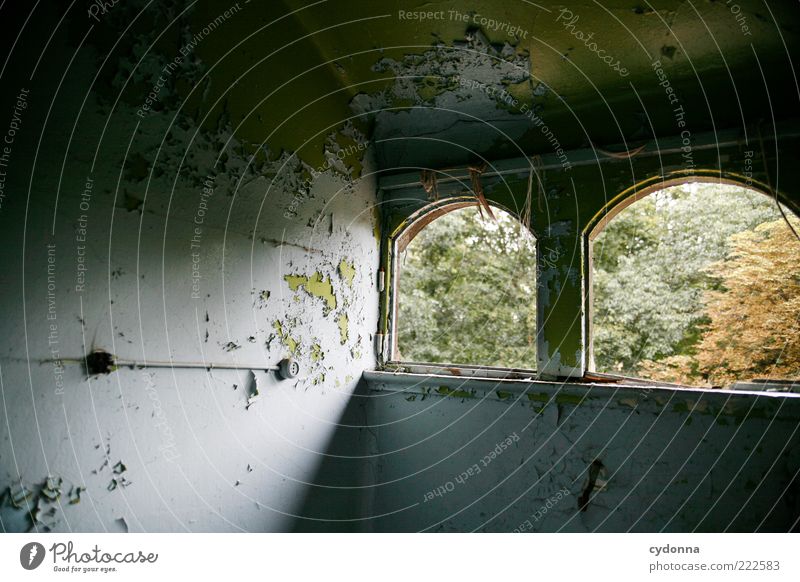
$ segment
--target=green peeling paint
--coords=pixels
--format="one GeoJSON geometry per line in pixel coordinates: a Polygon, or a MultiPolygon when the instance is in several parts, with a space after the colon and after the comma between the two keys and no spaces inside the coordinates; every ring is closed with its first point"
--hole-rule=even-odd
{"type": "Polygon", "coordinates": [[[567,394],[558,394],[555,399],[558,404],[566,404],[579,405],[583,402],[586,397],[586,395],[581,396],[577,395],[567,394]]]}
{"type": "Polygon", "coordinates": [[[273,327],[276,331],[282,342],[288,349],[291,354],[296,354],[298,347],[298,342],[287,333],[284,329],[280,321],[274,321],[273,327]]]}
{"type": "Polygon", "coordinates": [[[317,362],[324,358],[321,347],[318,343],[314,343],[311,348],[311,353],[310,357],[312,362],[317,362]]]}
{"type": "Polygon", "coordinates": [[[287,281],[289,286],[292,291],[297,291],[299,287],[307,282],[309,280],[305,277],[288,275],[283,278],[287,281]]]}
{"type": "Polygon", "coordinates": [[[347,342],[349,335],[349,321],[346,313],[343,313],[338,316],[337,320],[337,324],[339,328],[340,334],[340,342],[343,346],[347,342]]]}
{"type": "Polygon", "coordinates": [[[543,392],[541,393],[528,393],[527,396],[528,400],[532,402],[540,402],[549,403],[554,401],[558,404],[565,404],[578,405],[582,403],[586,396],[573,395],[571,394],[561,394],[551,395],[543,392]]]}
{"type": "Polygon", "coordinates": [[[294,275],[286,275],[284,278],[292,291],[297,291],[302,287],[308,294],[321,299],[325,302],[325,309],[326,313],[336,309],[337,301],[330,279],[325,279],[320,272],[316,272],[309,277],[294,275]]]}
{"type": "Polygon", "coordinates": [[[730,424],[729,417],[737,424],[741,423],[744,419],[755,419],[770,420],[774,418],[775,412],[771,407],[763,405],[755,407],[746,401],[731,401],[722,406],[703,401],[688,400],[675,403],[672,407],[673,412],[689,415],[706,415],[715,416],[717,424],[725,426],[730,424]]]}
{"type": "Polygon", "coordinates": [[[345,155],[343,160],[345,164],[351,168],[354,175],[359,176],[361,175],[363,168],[361,161],[361,150],[363,150],[365,146],[359,143],[351,137],[343,134],[341,132],[337,132],[335,136],[335,140],[343,152],[356,152],[356,155],[345,155]]]}
{"type": "Polygon", "coordinates": [[[474,393],[464,390],[457,389],[446,386],[440,386],[437,390],[438,394],[449,397],[462,398],[474,398],[474,393]]]}
{"type": "Polygon", "coordinates": [[[342,259],[338,267],[339,273],[349,287],[352,288],[354,279],[356,272],[354,265],[349,263],[344,259],[342,259]]]}
{"type": "Polygon", "coordinates": [[[551,398],[549,394],[543,393],[537,393],[539,394],[531,393],[527,393],[527,397],[529,401],[548,402],[551,398]]]}
{"type": "Polygon", "coordinates": [[[545,407],[547,405],[554,401],[557,404],[571,404],[576,406],[581,403],[587,397],[573,394],[548,394],[544,392],[540,392],[537,394],[530,392],[527,395],[528,399],[531,403],[531,407],[537,412],[541,412],[545,407]],[[534,402],[539,402],[544,403],[545,406],[538,407],[534,405],[534,402]]]}
{"type": "MultiPolygon", "coordinates": [[[[289,17],[290,10],[280,1],[245,5],[232,17],[220,24],[219,30],[225,32],[207,35],[194,51],[203,62],[216,63],[222,53],[228,57],[214,70],[213,81],[202,91],[195,90],[187,101],[187,109],[198,112],[198,117],[205,118],[205,126],[212,128],[222,120],[229,121],[235,129],[237,139],[246,144],[259,144],[267,135],[270,154],[274,158],[284,152],[294,152],[303,162],[316,169],[326,164],[325,143],[329,134],[336,133],[338,139],[349,139],[341,133],[344,123],[335,121],[346,115],[353,92],[328,60],[327,47],[335,46],[353,53],[363,42],[363,38],[348,39],[337,36],[343,29],[334,25],[328,33],[308,34],[308,30],[318,30],[322,27],[314,23],[314,10],[298,10],[289,17]],[[324,94],[311,105],[299,106],[297,96],[315,94],[319,89],[324,94]],[[242,40],[231,49],[231,38],[242,40]],[[264,26],[266,22],[279,22],[278,26],[264,26]]],[[[214,0],[194,8],[190,17],[191,30],[200,31],[228,8],[230,3],[214,0]]],[[[358,175],[362,153],[360,149],[356,154],[348,157],[347,162],[358,175]]],[[[178,92],[184,97],[193,88],[189,85],[178,92]]],[[[375,55],[369,55],[370,60],[376,60],[375,55]]]]}
{"type": "Polygon", "coordinates": [[[417,87],[417,93],[424,103],[431,102],[436,97],[456,88],[457,84],[452,79],[439,76],[428,75],[416,83],[417,87]]]}

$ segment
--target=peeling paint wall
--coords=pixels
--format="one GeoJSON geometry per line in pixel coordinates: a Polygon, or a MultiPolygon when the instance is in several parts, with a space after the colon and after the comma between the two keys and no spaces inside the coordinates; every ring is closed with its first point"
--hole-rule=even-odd
{"type": "MultiPolygon", "coordinates": [[[[541,269],[539,370],[553,376],[580,375],[588,362],[584,233],[631,185],[686,171],[680,155],[601,163],[596,145],[652,142],[663,147],[676,135],[675,114],[652,67],[656,57],[686,107],[692,135],[734,127],[733,146],[697,151],[693,164],[712,175],[743,173],[743,149],[752,148],[753,180],[768,183],[765,167],[776,163],[772,148],[759,152],[752,129],[768,108],[784,129],[796,110],[791,91],[761,92],[762,84],[786,85],[785,53],[799,45],[790,5],[774,6],[775,24],[759,16],[760,3],[742,0],[764,67],[753,68],[750,40],[731,35],[731,11],[719,1],[697,5],[665,0],[648,9],[625,2],[580,5],[581,24],[612,23],[594,36],[614,55],[623,55],[631,77],[622,78],[578,43],[556,18],[562,5],[478,1],[468,14],[454,1],[308,3],[303,0],[186,3],[132,0],[116,4],[91,22],[80,9],[63,20],[46,0],[24,31],[19,51],[3,70],[0,121],[21,115],[0,206],[0,291],[4,311],[0,323],[0,515],[3,530],[108,531],[457,530],[714,529],[721,523],[747,531],[764,514],[764,529],[779,529],[798,512],[797,406],[765,407],[753,396],[753,415],[706,404],[640,399],[643,392],[584,399],[581,386],[553,398],[559,386],[545,383],[535,393],[493,389],[436,380],[400,394],[360,382],[362,372],[374,368],[380,238],[429,200],[417,184],[420,169],[524,159],[500,180],[483,180],[488,199],[519,213],[531,188],[541,269]],[[240,364],[242,370],[119,367],[110,374],[87,379],[81,358],[97,347],[124,359],[240,364]],[[376,174],[415,171],[411,196],[378,200],[376,174]],[[282,381],[257,367],[273,365],[288,355],[301,362],[300,378],[282,381]],[[462,14],[424,23],[402,19],[399,9],[462,14]],[[479,15],[520,28],[514,35],[473,21],[479,15]],[[566,151],[583,153],[568,172],[557,169],[566,151]],[[49,39],[40,56],[30,39],[49,39]]],[[[800,189],[796,165],[784,158],[772,178],[795,210],[800,189]]],[[[470,176],[463,174],[439,193],[462,196],[470,176]]],[[[796,157],[797,131],[780,149],[796,157]]]]}
{"type": "Polygon", "coordinates": [[[449,379],[445,392],[440,389],[441,378],[428,381],[375,373],[369,383],[375,391],[369,421],[375,428],[379,453],[372,461],[375,492],[372,527],[377,531],[561,531],[572,532],[595,531],[786,531],[800,515],[800,484],[795,476],[800,468],[800,437],[797,430],[800,399],[680,391],[537,383],[499,383],[449,379]]]}
{"type": "MultiPolygon", "coordinates": [[[[155,41],[145,25],[112,70],[100,67],[111,40],[95,36],[77,53],[71,32],[63,30],[54,38],[53,49],[75,59],[67,71],[59,100],[47,111],[67,62],[56,58],[42,60],[17,139],[0,217],[2,318],[0,340],[0,418],[0,530],[15,531],[282,531],[292,527],[363,370],[374,366],[372,339],[377,320],[375,191],[371,157],[356,129],[346,123],[323,134],[316,157],[304,158],[280,147],[249,143],[224,114],[210,122],[197,112],[210,102],[211,94],[192,102],[190,79],[219,88],[220,76],[205,76],[214,65],[194,51],[181,60],[181,83],[167,83],[144,116],[138,114],[163,70],[200,31],[207,15],[194,13],[182,33],[155,41]],[[123,360],[239,364],[242,370],[127,367],[87,379],[82,357],[100,348],[123,360]],[[299,378],[280,381],[274,373],[249,367],[270,366],[291,354],[301,365],[299,378]],[[91,86],[98,70],[112,79],[91,86]]],[[[116,6],[105,25],[133,20],[138,5],[116,6]]],[[[211,43],[219,31],[245,17],[243,8],[199,43],[211,43]]],[[[163,19],[178,14],[165,5],[163,19]]]]}

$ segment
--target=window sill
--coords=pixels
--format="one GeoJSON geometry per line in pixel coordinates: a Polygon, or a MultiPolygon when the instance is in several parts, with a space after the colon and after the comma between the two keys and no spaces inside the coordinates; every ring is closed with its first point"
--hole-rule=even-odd
{"type": "Polygon", "coordinates": [[[539,376],[535,370],[458,364],[441,364],[395,361],[390,361],[383,365],[383,371],[393,373],[426,374],[441,376],[446,376],[483,379],[497,379],[528,380],[535,379],[539,376]]]}
{"type": "MultiPolygon", "coordinates": [[[[405,374],[421,376],[425,375],[480,380],[499,380],[533,382],[541,382],[547,384],[572,384],[580,386],[598,386],[602,385],[645,390],[657,388],[669,390],[687,390],[693,392],[742,394],[800,396],[800,390],[758,389],[758,386],[768,384],[770,380],[754,380],[747,382],[738,382],[728,387],[702,387],[658,381],[601,372],[588,372],[581,378],[556,378],[539,375],[535,370],[484,366],[389,361],[379,371],[392,374],[405,374]]],[[[795,386],[799,382],[791,381],[775,381],[775,385],[788,384],[795,386]]]]}
{"type": "MultiPolygon", "coordinates": [[[[762,392],[739,390],[692,388],[683,386],[638,382],[633,379],[622,379],[618,382],[589,380],[595,375],[588,376],[585,381],[503,378],[415,372],[404,371],[364,371],[364,379],[370,390],[381,392],[402,393],[410,400],[412,395],[421,395],[423,399],[436,396],[454,398],[464,401],[500,401],[508,403],[525,402],[545,404],[552,402],[559,404],[623,407],[658,410],[666,406],[673,410],[691,413],[743,417],[750,416],[769,417],[779,414],[781,419],[800,420],[800,394],[783,392],[762,392]]],[[[403,364],[416,369],[420,364],[403,364]]]]}

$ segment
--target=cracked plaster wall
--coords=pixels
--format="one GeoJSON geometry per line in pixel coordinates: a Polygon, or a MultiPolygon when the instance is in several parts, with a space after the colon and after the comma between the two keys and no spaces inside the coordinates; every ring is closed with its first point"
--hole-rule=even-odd
{"type": "Polygon", "coordinates": [[[450,381],[456,387],[443,390],[435,381],[385,377],[370,380],[375,404],[368,418],[375,427],[379,456],[372,462],[376,488],[373,527],[377,531],[673,531],[786,531],[800,513],[800,485],[795,477],[800,466],[800,440],[797,433],[798,400],[718,394],[561,385],[547,383],[503,385],[465,380],[450,381]],[[600,469],[584,511],[582,495],[589,485],[590,466],[597,459],[600,469]]]}
{"type": "MultiPolygon", "coordinates": [[[[773,423],[761,417],[728,424],[669,408],[630,461],[623,458],[625,442],[640,438],[661,410],[651,402],[633,410],[622,402],[547,405],[476,401],[452,395],[432,406],[402,394],[367,400],[358,376],[373,366],[371,337],[377,322],[378,228],[374,211],[376,163],[363,155],[367,136],[377,138],[379,169],[421,163],[438,167],[468,159],[462,144],[494,159],[519,155],[506,141],[485,140],[469,122],[424,110],[428,107],[451,108],[492,121],[512,138],[551,153],[520,110],[510,110],[483,89],[465,91],[453,75],[507,89],[537,108],[573,148],[588,145],[558,101],[597,102],[591,90],[578,99],[580,80],[562,65],[562,56],[496,35],[490,45],[479,31],[449,20],[435,33],[413,23],[363,27],[363,34],[349,35],[334,21],[305,10],[250,38],[252,30],[287,12],[283,3],[270,3],[264,14],[229,19],[185,56],[149,114],[137,115],[160,73],[203,26],[233,4],[214,1],[184,16],[181,2],[165,2],[139,19],[140,2],[127,2],[106,14],[72,64],[68,60],[86,32],[83,20],[68,19],[39,66],[21,131],[0,220],[3,249],[0,288],[7,308],[0,347],[4,424],[0,447],[3,528],[8,529],[191,531],[313,529],[289,515],[315,506],[319,519],[399,512],[353,525],[354,529],[515,529],[516,517],[534,512],[562,486],[571,494],[538,525],[544,530],[565,524],[592,460],[599,456],[616,479],[566,529],[631,527],[654,528],[697,485],[694,504],[725,489],[741,456],[757,449],[707,523],[728,520],[754,490],[758,512],[777,499],[778,509],[797,512],[795,489],[780,493],[797,467],[796,414],[773,423]],[[53,369],[54,344],[66,359],[98,346],[122,357],[269,363],[293,352],[303,364],[302,380],[278,383],[269,373],[125,369],[87,381],[78,361],[53,369]],[[421,503],[428,492],[455,478],[515,431],[520,439],[474,479],[429,504],[421,503]],[[85,229],[86,290],[76,293],[79,230],[85,229]],[[402,145],[421,132],[455,141],[460,147],[402,145]],[[51,343],[48,259],[53,256],[57,342],[51,343]],[[199,261],[192,262],[193,221],[202,203],[208,204],[199,241],[199,261]],[[717,459],[726,442],[732,459],[704,479],[696,471],[717,459]],[[518,466],[523,467],[494,493],[454,516],[518,466]],[[374,115],[374,136],[363,119],[372,108],[388,105],[406,110],[374,115]],[[681,479],[655,508],[647,507],[673,474],[681,479]],[[681,427],[680,439],[663,454],[663,438],[681,427]],[[319,103],[298,110],[298,95],[320,97],[319,103]],[[151,34],[176,17],[178,25],[162,38],[151,34]],[[319,454],[325,450],[355,457],[337,463],[319,454]],[[698,441],[700,446],[686,475],[680,467],[698,441]],[[633,502],[624,513],[610,509],[629,493],[633,502]],[[200,265],[199,287],[192,289],[192,265],[200,265]],[[487,522],[530,486],[527,496],[487,522]],[[298,39],[323,26],[329,29],[297,44],[298,39]],[[612,442],[604,452],[592,449],[591,442],[612,442]],[[79,207],[90,181],[90,207],[79,207]],[[242,40],[224,63],[231,39],[242,40]],[[312,488],[310,481],[349,489],[312,488]],[[383,454],[378,460],[361,461],[361,454],[383,454]],[[763,489],[748,489],[765,474],[763,489]],[[401,46],[382,55],[381,44],[401,46]],[[635,479],[653,466],[640,486],[635,479]]],[[[591,168],[578,172],[579,198],[565,176],[549,173],[544,201],[551,232],[537,231],[540,243],[558,250],[558,266],[543,278],[553,297],[543,351],[556,373],[583,368],[582,293],[575,235],[610,198],[632,183],[632,171],[619,165],[610,179],[591,168]]],[[[543,23],[545,36],[572,50],[553,19],[507,5],[497,13],[508,22],[543,23]]],[[[9,86],[26,86],[36,53],[8,67],[9,86]]],[[[487,187],[487,196],[516,209],[528,176],[521,176],[510,194],[487,187]]],[[[341,7],[341,20],[388,10],[368,1],[341,7]]],[[[621,123],[629,137],[648,137],[634,109],[621,123]]],[[[605,144],[608,111],[584,116],[605,144]]],[[[663,42],[657,20],[650,14],[650,47],[657,51],[663,42]]],[[[649,62],[639,65],[640,78],[652,86],[649,62]]],[[[788,171],[781,181],[791,193],[798,180],[788,171]]],[[[680,514],[668,527],[685,528],[693,524],[680,514]]],[[[1,111],[10,112],[11,91],[3,93],[1,111]]],[[[738,529],[752,525],[745,513],[733,522],[738,529]]],[[[30,26],[55,24],[55,12],[30,26]]],[[[587,64],[592,56],[575,51],[572,58],[587,64]]],[[[769,527],[780,527],[778,511],[771,512],[769,527]]],[[[660,88],[649,97],[664,106],[660,88]]],[[[675,130],[668,114],[660,129],[675,130]]],[[[671,75],[687,67],[676,59],[671,75]]],[[[634,19],[627,4],[616,11],[634,19]]],[[[692,50],[713,55],[703,43],[692,50]]],[[[342,529],[342,521],[319,526],[342,529]]]]}
{"type": "MultiPolygon", "coordinates": [[[[146,31],[134,36],[133,49],[95,79],[107,47],[101,39],[77,52],[71,66],[57,58],[42,60],[14,149],[0,221],[3,252],[0,285],[4,306],[0,351],[2,385],[0,445],[0,530],[15,531],[280,531],[290,528],[364,368],[374,367],[371,338],[377,322],[375,182],[364,136],[348,122],[322,136],[316,162],[244,140],[224,114],[209,122],[190,105],[175,113],[193,79],[201,88],[211,65],[192,53],[181,61],[181,83],[168,83],[155,110],[137,114],[163,68],[191,36],[174,35],[138,60],[152,40],[146,31]],[[124,367],[87,380],[81,358],[96,347],[123,359],[237,363],[243,370],[124,367]],[[300,378],[280,381],[272,374],[247,367],[273,365],[290,354],[301,363],[300,378]],[[290,285],[287,277],[316,277],[327,286],[323,297],[308,284],[290,285]],[[65,81],[48,112],[62,74],[65,81]]],[[[53,46],[69,58],[75,49],[74,38],[63,29],[53,46]]],[[[117,12],[108,16],[124,23],[128,14],[117,12]]]]}

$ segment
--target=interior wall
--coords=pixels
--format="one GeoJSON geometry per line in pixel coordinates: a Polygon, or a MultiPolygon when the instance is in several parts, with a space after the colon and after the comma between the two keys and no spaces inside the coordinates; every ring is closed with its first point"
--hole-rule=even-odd
{"type": "MultiPolygon", "coordinates": [[[[756,129],[695,136],[691,146],[681,151],[680,140],[645,143],[641,155],[617,160],[592,148],[567,153],[574,166],[565,171],[554,156],[543,156],[530,183],[532,162],[526,158],[494,161],[490,169],[502,175],[482,177],[486,197],[511,209],[523,209],[531,182],[534,208],[531,227],[537,238],[542,275],[538,281],[540,334],[538,374],[561,380],[515,385],[409,374],[371,375],[370,425],[374,427],[379,453],[375,458],[374,529],[386,531],[788,531],[800,517],[797,416],[799,399],[793,394],[772,395],[595,386],[587,382],[571,385],[564,378],[584,376],[589,351],[589,234],[598,221],[628,197],[668,179],[726,179],[767,192],[773,189],[790,209],[798,209],[797,173],[792,162],[796,148],[796,121],[785,122],[779,135],[755,142],[756,129]],[[584,508],[580,499],[587,486],[596,460],[603,464],[598,480],[607,482],[584,508]],[[511,434],[520,437],[485,467],[481,462],[511,434]],[[687,150],[694,166],[687,168],[687,150]]],[[[415,211],[431,202],[409,174],[382,179],[383,199],[390,230],[403,225],[415,211]]],[[[438,192],[442,201],[464,195],[470,177],[458,169],[439,174],[438,192]]]]}
{"type": "MultiPolygon", "coordinates": [[[[158,106],[168,98],[166,87],[145,115],[139,114],[166,55],[179,54],[180,44],[161,46],[130,75],[131,84],[121,87],[140,53],[134,51],[111,70],[112,88],[95,76],[105,54],[92,47],[79,48],[63,28],[51,47],[65,59],[42,59],[33,82],[26,81],[30,69],[9,70],[6,79],[30,90],[7,171],[0,223],[0,289],[4,315],[0,322],[0,495],[0,530],[14,531],[284,531],[291,528],[364,368],[374,367],[372,336],[376,328],[378,251],[374,177],[366,144],[352,128],[341,130],[356,144],[345,152],[325,134],[319,153],[326,163],[313,166],[289,151],[270,151],[242,140],[230,121],[158,106]],[[242,370],[122,367],[106,375],[88,377],[82,357],[97,348],[126,360],[239,364],[242,370]],[[301,373],[295,380],[278,380],[274,373],[250,368],[274,365],[289,355],[300,361],[301,373]]],[[[14,95],[5,91],[1,118],[14,109],[14,95]]],[[[210,65],[191,61],[200,76],[210,65]]]]}
{"type": "Polygon", "coordinates": [[[369,420],[376,433],[380,452],[371,461],[376,478],[373,528],[377,531],[605,532],[788,531],[800,516],[800,439],[798,433],[800,399],[774,395],[569,384],[483,381],[368,372],[371,397],[369,420]]]}
{"type": "MultiPolygon", "coordinates": [[[[0,319],[0,524],[5,531],[53,531],[517,530],[531,519],[539,529],[735,529],[781,529],[798,514],[796,400],[738,395],[743,407],[728,409],[723,394],[694,393],[675,403],[668,394],[612,391],[584,401],[585,385],[558,395],[559,383],[505,390],[430,378],[417,387],[359,383],[363,371],[374,368],[373,337],[377,327],[380,221],[374,208],[380,202],[389,229],[428,199],[419,186],[419,167],[440,168],[542,153],[535,163],[549,166],[535,192],[535,232],[546,264],[538,293],[544,298],[539,370],[555,376],[581,375],[586,362],[584,233],[600,211],[633,184],[672,172],[746,172],[751,158],[753,180],[774,185],[797,209],[796,133],[780,146],[769,134],[784,130],[795,109],[791,90],[764,95],[748,44],[735,44],[735,84],[708,34],[695,34],[696,15],[684,11],[667,28],[693,40],[679,50],[664,44],[664,21],[622,6],[614,9],[624,23],[647,19],[649,53],[678,55],[665,66],[687,105],[704,103],[707,89],[695,81],[688,55],[701,55],[716,119],[709,105],[692,107],[692,137],[735,123],[741,102],[747,114],[730,148],[695,150],[689,166],[680,149],[662,158],[677,119],[645,54],[634,57],[633,40],[608,27],[619,54],[630,54],[647,108],[633,106],[631,87],[586,50],[565,65],[563,54],[575,41],[552,16],[538,18],[546,49],[452,19],[422,24],[395,18],[397,6],[368,1],[332,3],[319,10],[302,1],[170,3],[129,0],[92,19],[79,7],[65,19],[46,0],[29,20],[10,23],[1,43],[21,46],[0,72],[0,136],[15,123],[13,142],[2,150],[3,194],[0,210],[0,290],[4,317],[0,319]],[[127,359],[239,363],[243,370],[126,368],[88,379],[81,358],[96,347],[127,359]],[[378,201],[374,171],[406,172],[413,168],[413,189],[378,201]],[[647,157],[609,161],[594,146],[647,140],[647,157]],[[285,382],[252,367],[275,364],[289,354],[301,361],[301,378],[285,382]],[[608,480],[583,513],[576,500],[589,481],[608,480]],[[776,117],[764,126],[765,151],[753,127],[768,109],[776,117]],[[468,471],[499,446],[504,451],[477,475],[468,471]],[[512,103],[491,98],[486,89],[510,88],[512,103]],[[576,76],[575,62],[594,76],[576,76]],[[564,155],[575,168],[558,170],[564,155]],[[558,129],[555,143],[542,128],[558,129]]],[[[781,29],[793,48],[795,35],[777,11],[782,28],[757,23],[770,83],[783,83],[788,72],[781,29]]],[[[523,208],[533,158],[498,183],[484,175],[486,197],[510,209],[523,208]]],[[[534,23],[530,4],[477,3],[501,22],[534,23]]],[[[709,2],[715,29],[729,31],[729,11],[709,2]]],[[[607,22],[603,7],[584,7],[583,22],[607,22]]],[[[457,196],[470,179],[462,173],[457,196]]]]}

